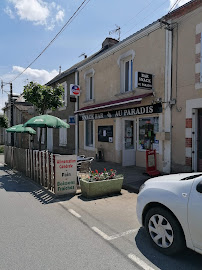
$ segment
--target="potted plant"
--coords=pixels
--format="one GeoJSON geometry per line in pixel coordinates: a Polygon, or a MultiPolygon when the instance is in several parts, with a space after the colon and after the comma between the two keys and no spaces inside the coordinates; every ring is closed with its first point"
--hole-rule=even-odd
{"type": "Polygon", "coordinates": [[[81,192],[84,197],[89,198],[100,196],[113,194],[118,193],[120,193],[122,187],[123,181],[123,175],[117,175],[115,170],[112,169],[108,171],[104,168],[104,172],[99,173],[98,170],[92,171],[90,171],[88,178],[82,179],[80,180],[81,192]]]}

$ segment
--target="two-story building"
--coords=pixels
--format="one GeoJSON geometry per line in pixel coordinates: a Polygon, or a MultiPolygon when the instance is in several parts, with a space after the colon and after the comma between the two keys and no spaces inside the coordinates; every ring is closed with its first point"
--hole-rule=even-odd
{"type": "MultiPolygon", "coordinates": [[[[124,166],[134,165],[139,166],[146,166],[146,149],[156,149],[157,155],[157,162],[159,170],[169,172],[170,168],[170,140],[167,140],[170,134],[170,121],[171,113],[169,105],[170,99],[169,91],[171,87],[170,83],[171,63],[169,63],[169,54],[171,50],[171,38],[170,33],[161,22],[157,21],[126,39],[116,44],[87,62],[79,68],[79,80],[82,93],[80,97],[79,108],[76,113],[79,114],[79,153],[99,158],[104,156],[104,161],[111,161],[122,164],[124,166]],[[158,139],[163,132],[167,137],[158,139]]],[[[103,43],[103,47],[106,46],[109,39],[106,39],[103,43]]]]}
{"type": "Polygon", "coordinates": [[[96,57],[90,60],[79,68],[79,79],[82,92],[80,99],[79,108],[76,112],[79,116],[79,153],[81,153],[99,158],[104,156],[104,160],[117,162],[125,166],[132,165],[146,167],[146,149],[155,149],[157,153],[157,168],[164,173],[180,171],[202,170],[202,95],[202,84],[201,37],[202,27],[201,14],[202,4],[200,0],[193,0],[170,13],[164,17],[115,45],[96,57]]]}

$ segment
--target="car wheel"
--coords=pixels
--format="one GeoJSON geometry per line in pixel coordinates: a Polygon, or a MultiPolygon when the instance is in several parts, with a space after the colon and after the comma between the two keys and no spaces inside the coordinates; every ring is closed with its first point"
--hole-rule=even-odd
{"type": "Polygon", "coordinates": [[[158,250],[166,255],[170,255],[175,254],[181,251],[185,248],[185,240],[183,232],[181,227],[178,221],[175,217],[170,211],[160,207],[154,207],[156,208],[151,208],[147,213],[145,219],[145,227],[153,245],[158,250]]]}

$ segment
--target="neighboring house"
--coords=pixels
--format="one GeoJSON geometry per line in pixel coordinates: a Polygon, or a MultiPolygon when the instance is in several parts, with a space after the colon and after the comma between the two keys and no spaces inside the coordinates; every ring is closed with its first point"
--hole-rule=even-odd
{"type": "Polygon", "coordinates": [[[193,0],[170,13],[164,17],[115,45],[96,57],[90,60],[79,68],[79,79],[82,92],[78,109],[79,119],[79,153],[119,163],[125,166],[133,165],[146,167],[146,149],[156,149],[157,155],[157,168],[164,173],[190,171],[202,171],[202,38],[202,0],[193,0]]]}
{"type": "MultiPolygon", "coordinates": [[[[66,129],[61,128],[57,129],[48,128],[47,133],[47,146],[48,150],[55,153],[64,154],[78,154],[78,131],[77,116],[75,116],[75,110],[77,110],[78,103],[79,97],[70,96],[70,84],[74,84],[79,85],[78,67],[93,58],[94,56],[103,51],[103,47],[99,52],[89,57],[85,56],[85,59],[78,63],[77,63],[70,68],[61,73],[61,72],[54,78],[45,85],[53,87],[58,84],[62,84],[64,88],[63,106],[54,111],[48,109],[47,114],[49,114],[58,117],[66,122],[70,124],[70,128],[66,129]]],[[[44,145],[44,132],[42,138],[42,142],[44,145]]]]}
{"type": "MultiPolygon", "coordinates": [[[[60,84],[64,87],[63,106],[54,111],[48,109],[47,114],[55,116],[70,124],[70,128],[67,129],[63,128],[58,129],[50,128],[47,129],[47,149],[51,152],[62,154],[75,154],[75,118],[74,114],[75,106],[75,101],[73,102],[70,101],[70,95],[69,91],[70,87],[70,84],[76,84],[76,75],[77,77],[76,69],[74,66],[69,69],[61,73],[61,72],[54,78],[45,85],[54,87],[58,84],[60,84]]],[[[42,139],[42,144],[44,141],[42,139]]]]}
{"type": "MultiPolygon", "coordinates": [[[[0,128],[0,145],[4,145],[5,141],[5,128],[1,127],[0,128]]],[[[3,116],[4,115],[0,114],[0,118],[3,118],[3,116]]]]}
{"type": "MultiPolygon", "coordinates": [[[[15,94],[17,95],[13,95],[13,125],[23,124],[31,118],[33,117],[33,105],[28,102],[26,102],[23,96],[19,94],[20,95],[15,94]]],[[[14,134],[14,146],[24,148],[29,148],[29,139],[30,139],[28,134],[21,134],[17,133],[19,134],[14,134]]],[[[11,108],[10,103],[8,101],[3,109],[4,113],[8,119],[8,123],[10,127],[11,108]]],[[[7,145],[11,145],[11,133],[6,132],[5,135],[5,142],[7,145]]],[[[9,96],[7,100],[10,100],[9,96]]]]}
{"type": "Polygon", "coordinates": [[[170,56],[172,64],[172,91],[171,96],[175,101],[175,105],[172,106],[172,114],[171,118],[172,124],[172,133],[171,137],[172,147],[171,151],[172,157],[172,171],[202,171],[202,0],[195,0],[189,2],[185,5],[177,9],[164,18],[172,27],[173,50],[171,56],[170,56]]]}

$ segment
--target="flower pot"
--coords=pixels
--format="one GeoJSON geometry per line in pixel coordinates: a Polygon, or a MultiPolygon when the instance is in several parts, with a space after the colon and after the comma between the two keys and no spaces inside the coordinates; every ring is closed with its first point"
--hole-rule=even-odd
{"type": "Polygon", "coordinates": [[[123,177],[117,177],[117,178],[99,181],[96,181],[90,182],[84,179],[82,179],[80,180],[81,190],[82,195],[87,198],[99,197],[101,196],[113,194],[118,193],[120,193],[122,187],[123,181],[123,177]]]}

